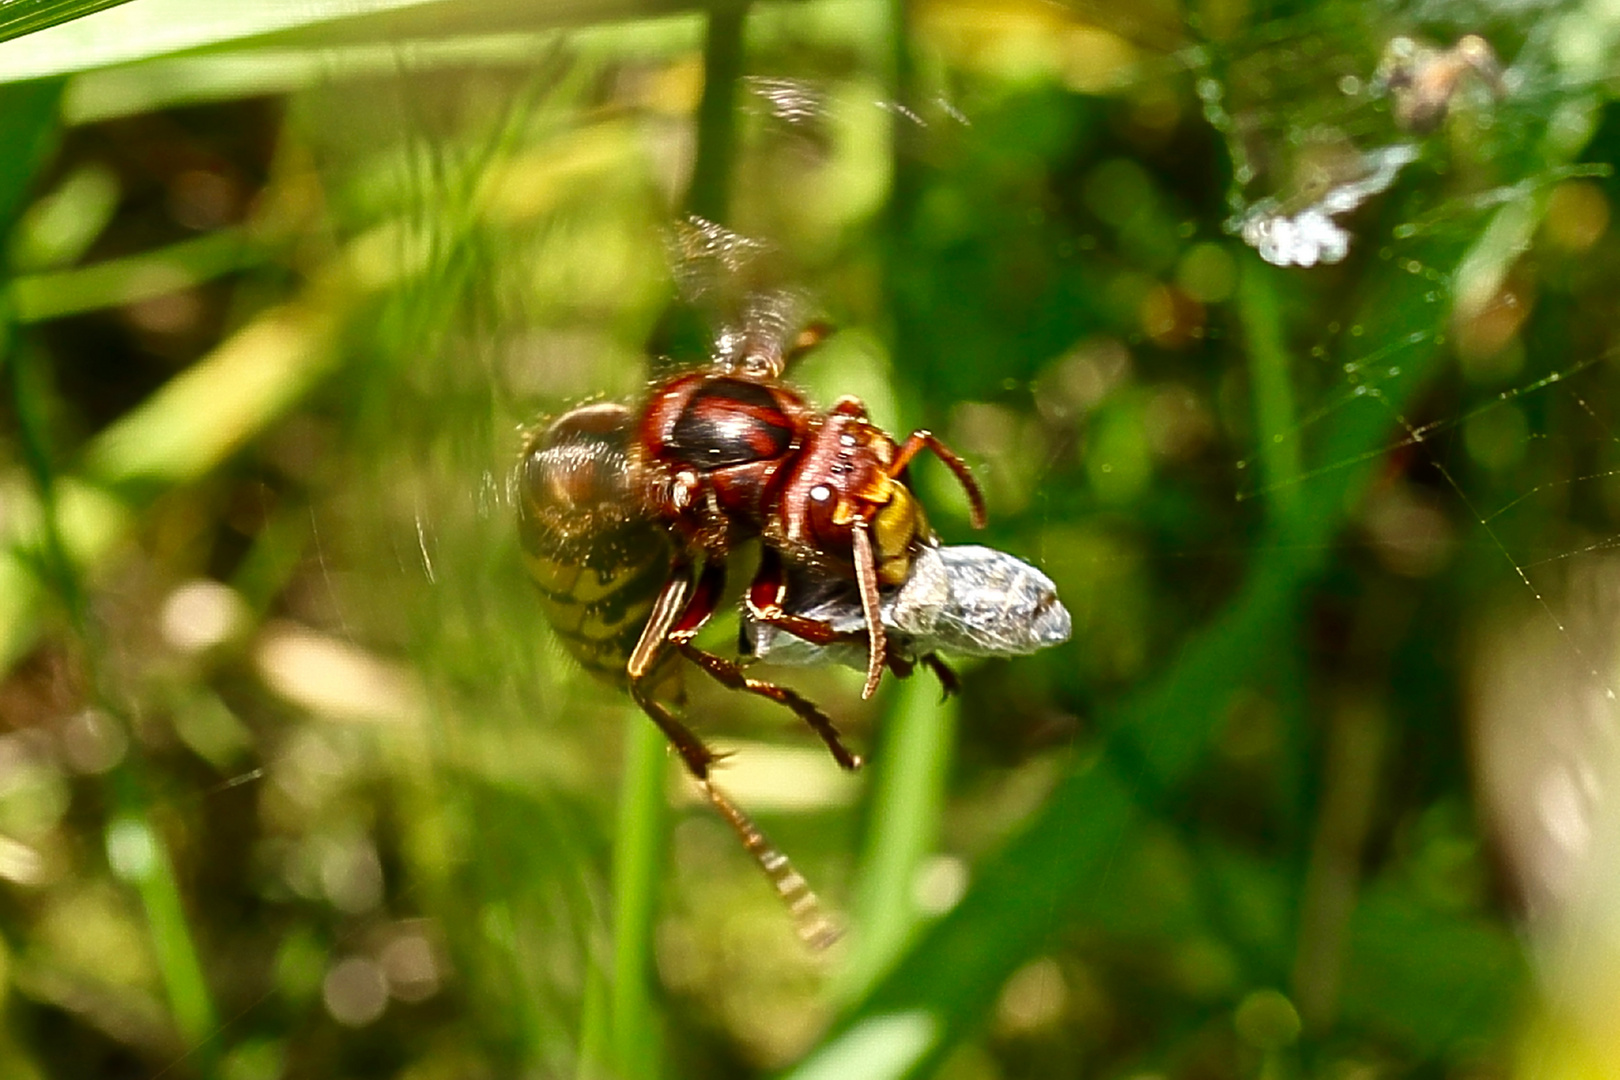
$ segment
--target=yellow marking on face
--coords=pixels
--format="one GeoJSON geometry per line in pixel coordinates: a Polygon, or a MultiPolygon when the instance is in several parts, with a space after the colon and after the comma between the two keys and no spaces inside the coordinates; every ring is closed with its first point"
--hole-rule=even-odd
{"type": "Polygon", "coordinates": [[[880,563],[904,555],[916,533],[921,511],[909,490],[902,484],[890,482],[889,499],[874,518],[872,525],[875,550],[880,563]]]}

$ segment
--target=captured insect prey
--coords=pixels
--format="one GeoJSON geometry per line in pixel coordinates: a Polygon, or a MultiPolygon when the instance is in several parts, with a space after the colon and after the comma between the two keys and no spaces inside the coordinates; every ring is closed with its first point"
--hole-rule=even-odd
{"type": "Polygon", "coordinates": [[[1388,42],[1373,84],[1392,95],[1394,118],[1403,129],[1422,134],[1438,129],[1471,78],[1491,97],[1499,100],[1508,93],[1508,82],[1499,58],[1488,42],[1477,34],[1467,34],[1448,49],[1437,48],[1401,35],[1388,42]]]}
{"type": "Polygon", "coordinates": [[[985,524],[983,498],[965,463],[930,432],[920,429],[898,442],[872,423],[861,400],[849,396],[820,411],[781,378],[791,363],[819,343],[825,331],[806,321],[800,294],[757,284],[764,246],[695,217],[675,230],[676,280],[686,294],[720,309],[706,365],[656,382],[637,405],[594,402],[528,431],[514,481],[524,551],[546,615],[565,647],[587,670],[622,685],[665,735],[788,903],[806,940],[822,945],[831,936],[802,877],[710,780],[716,755],[674,711],[682,657],[725,686],[775,701],[803,719],[846,770],[862,765],[823,709],[785,686],[747,676],[738,661],[697,646],[694,639],[721,605],[730,556],[744,543],[759,541],[760,565],[743,595],[744,621],[757,655],[788,653],[787,639],[809,651],[791,661],[802,664],[855,658],[867,674],[862,696],[871,697],[886,670],[905,678],[921,661],[954,686],[937,650],[973,655],[1018,655],[1067,638],[1069,621],[1045,576],[1017,560],[985,548],[942,548],[906,478],[909,462],[926,449],[946,464],[967,494],[975,527],[985,524]]]}
{"type": "MultiPolygon", "coordinates": [[[[951,545],[921,550],[908,580],[882,597],[881,612],[891,656],[911,662],[927,662],[940,653],[972,657],[1022,656],[1068,641],[1072,622],[1050,579],[1036,568],[1011,555],[979,545],[951,545]]],[[[865,656],[853,643],[817,645],[751,618],[745,610],[740,628],[740,650],[764,660],[789,666],[838,663],[859,668],[865,656]]],[[[858,631],[865,625],[859,597],[846,583],[791,575],[793,613],[825,622],[840,630],[858,631]]]]}

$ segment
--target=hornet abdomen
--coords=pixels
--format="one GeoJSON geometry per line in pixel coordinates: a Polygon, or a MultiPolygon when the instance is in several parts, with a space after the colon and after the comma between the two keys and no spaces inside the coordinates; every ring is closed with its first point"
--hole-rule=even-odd
{"type": "Polygon", "coordinates": [[[624,682],[627,663],[670,567],[671,551],[667,530],[644,510],[632,486],[627,455],[635,427],[635,415],[622,404],[599,403],[577,407],[528,437],[517,475],[520,533],[527,567],[540,592],[544,614],[571,655],[591,673],[613,682],[624,682]]]}

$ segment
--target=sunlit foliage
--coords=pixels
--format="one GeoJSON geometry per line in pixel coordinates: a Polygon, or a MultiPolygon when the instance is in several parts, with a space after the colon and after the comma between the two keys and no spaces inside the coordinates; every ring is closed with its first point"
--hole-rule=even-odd
{"type": "MultiPolygon", "coordinates": [[[[758,2],[740,19],[633,4],[570,5],[567,27],[542,5],[312,1],[269,14],[196,0],[135,1],[0,44],[0,222],[5,226],[0,457],[0,1071],[8,1076],[271,1077],[752,1076],[1601,1076],[1620,1058],[1615,564],[1620,446],[1614,367],[1613,5],[1139,4],[758,2]],[[686,715],[728,758],[719,775],[848,924],[844,942],[813,957],[725,827],[692,793],[641,713],[576,670],[546,628],[521,564],[507,479],[525,426],[592,397],[633,398],[652,374],[704,360],[702,321],[671,317],[670,224],[694,205],[760,243],[837,332],[790,375],[818,403],[855,393],[890,432],[930,427],[966,455],[989,499],[990,528],[976,537],[951,473],[926,462],[913,475],[935,529],[1040,563],[1075,616],[1069,644],[1022,660],[965,665],[958,699],[919,678],[862,703],[860,674],[826,667],[784,676],[831,711],[872,765],[844,775],[810,732],[760,702],[689,679],[686,715]]],[[[721,619],[704,642],[732,650],[736,620],[721,619]]],[[[86,5],[36,4],[43,25],[86,5]]]]}

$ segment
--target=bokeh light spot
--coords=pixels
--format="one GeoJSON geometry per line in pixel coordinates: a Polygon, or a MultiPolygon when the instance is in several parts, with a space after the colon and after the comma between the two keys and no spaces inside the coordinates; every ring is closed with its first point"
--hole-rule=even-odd
{"type": "Polygon", "coordinates": [[[389,988],[383,969],[374,961],[366,957],[351,956],[340,961],[329,970],[322,984],[322,997],[328,1013],[342,1025],[360,1027],[372,1023],[382,1015],[388,1003],[389,988]]]}

